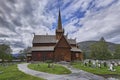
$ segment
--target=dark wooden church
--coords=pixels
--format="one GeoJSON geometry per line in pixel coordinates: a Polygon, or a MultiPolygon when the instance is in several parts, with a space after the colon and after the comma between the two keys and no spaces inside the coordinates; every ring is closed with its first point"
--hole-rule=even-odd
{"type": "Polygon", "coordinates": [[[33,47],[32,45],[31,53],[27,54],[27,60],[30,61],[43,61],[47,60],[62,61],[66,61],[81,60],[83,59],[83,55],[80,49],[79,50],[76,43],[76,39],[68,39],[66,34],[65,36],[64,33],[64,29],[62,27],[61,14],[59,9],[58,21],[58,25],[56,31],[56,35],[34,35],[33,42],[32,41],[33,47]]]}

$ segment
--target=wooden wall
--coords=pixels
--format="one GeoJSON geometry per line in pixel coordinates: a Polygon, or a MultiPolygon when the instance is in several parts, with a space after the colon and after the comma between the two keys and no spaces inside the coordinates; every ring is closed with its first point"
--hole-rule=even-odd
{"type": "Polygon", "coordinates": [[[49,52],[48,50],[48,52],[44,51],[33,51],[32,54],[32,60],[35,61],[39,61],[52,60],[53,58],[53,52],[49,52]]]}
{"type": "Polygon", "coordinates": [[[57,61],[71,61],[71,53],[69,48],[64,48],[60,47],[62,48],[55,48],[54,56],[54,60],[57,61]]]}
{"type": "Polygon", "coordinates": [[[71,59],[72,61],[77,60],[83,60],[83,56],[82,53],[78,52],[72,52],[71,57],[71,59]]]}

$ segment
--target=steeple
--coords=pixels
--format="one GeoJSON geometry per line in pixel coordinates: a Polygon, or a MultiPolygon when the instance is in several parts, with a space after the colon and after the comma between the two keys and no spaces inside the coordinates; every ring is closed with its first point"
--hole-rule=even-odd
{"type": "Polygon", "coordinates": [[[59,10],[58,20],[58,24],[57,28],[58,30],[62,30],[62,27],[61,16],[60,8],[59,10]]]}
{"type": "Polygon", "coordinates": [[[60,8],[59,8],[58,21],[57,29],[56,30],[56,39],[59,40],[60,39],[63,34],[64,36],[64,30],[62,28],[62,24],[61,15],[60,8]]]}

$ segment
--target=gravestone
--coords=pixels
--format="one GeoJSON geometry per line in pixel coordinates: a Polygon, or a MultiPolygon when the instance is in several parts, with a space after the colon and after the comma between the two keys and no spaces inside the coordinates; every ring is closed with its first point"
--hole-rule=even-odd
{"type": "Polygon", "coordinates": [[[101,68],[101,62],[98,62],[98,68],[101,68]]]}
{"type": "Polygon", "coordinates": [[[109,67],[110,72],[111,71],[115,71],[114,66],[114,64],[112,62],[109,67]]]}
{"type": "Polygon", "coordinates": [[[91,60],[88,61],[89,67],[91,67],[91,60]]]}
{"type": "Polygon", "coordinates": [[[105,62],[103,62],[104,67],[107,67],[107,63],[105,62]]]}
{"type": "Polygon", "coordinates": [[[94,61],[92,63],[94,69],[96,66],[96,62],[94,61]]]}
{"type": "Polygon", "coordinates": [[[84,65],[87,66],[87,62],[85,62],[84,65]]]}
{"type": "Polygon", "coordinates": [[[113,69],[113,64],[111,63],[109,67],[109,70],[112,71],[113,69]]]}

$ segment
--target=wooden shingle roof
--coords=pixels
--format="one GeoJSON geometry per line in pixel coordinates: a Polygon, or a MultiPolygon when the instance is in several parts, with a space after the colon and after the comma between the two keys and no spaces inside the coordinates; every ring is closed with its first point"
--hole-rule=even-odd
{"type": "MultiPolygon", "coordinates": [[[[57,43],[58,41],[57,39],[56,41],[56,36],[54,35],[34,35],[33,42],[34,43],[57,43]]],[[[68,39],[66,38],[70,45],[71,44],[76,44],[76,40],[74,39],[68,39]]]]}
{"type": "Polygon", "coordinates": [[[56,39],[55,35],[35,35],[33,41],[33,43],[56,43],[56,39]]]}
{"type": "Polygon", "coordinates": [[[75,47],[72,47],[71,51],[77,52],[81,52],[83,51],[75,47]]]}

